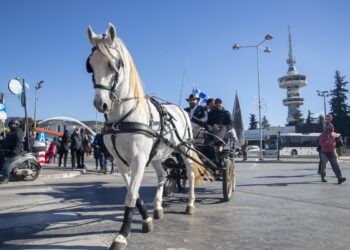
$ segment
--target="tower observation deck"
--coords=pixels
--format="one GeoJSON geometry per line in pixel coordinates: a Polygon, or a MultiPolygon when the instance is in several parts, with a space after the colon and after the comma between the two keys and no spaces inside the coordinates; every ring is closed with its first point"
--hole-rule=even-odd
{"type": "Polygon", "coordinates": [[[279,87],[287,90],[287,98],[283,99],[283,105],[288,106],[288,113],[287,122],[294,122],[294,114],[299,110],[300,106],[304,104],[304,98],[301,97],[299,93],[299,89],[306,86],[307,82],[307,79],[305,75],[298,74],[295,64],[296,62],[293,53],[292,47],[291,30],[289,26],[289,52],[287,61],[286,61],[289,66],[288,68],[287,75],[283,76],[278,79],[279,87]]]}

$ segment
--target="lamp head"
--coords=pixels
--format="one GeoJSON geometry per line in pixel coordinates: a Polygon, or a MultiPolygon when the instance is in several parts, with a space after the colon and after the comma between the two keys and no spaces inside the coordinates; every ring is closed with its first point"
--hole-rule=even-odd
{"type": "Polygon", "coordinates": [[[43,86],[41,85],[45,82],[42,80],[35,85],[35,89],[39,89],[43,86]]]}
{"type": "Polygon", "coordinates": [[[236,43],[235,43],[232,48],[232,49],[236,50],[240,49],[240,45],[236,43]]]}
{"type": "Polygon", "coordinates": [[[271,51],[272,50],[268,47],[267,46],[264,50],[265,53],[270,53],[271,51]]]}
{"type": "Polygon", "coordinates": [[[273,36],[269,34],[268,34],[266,35],[265,36],[265,40],[272,40],[273,38],[273,36]]]}

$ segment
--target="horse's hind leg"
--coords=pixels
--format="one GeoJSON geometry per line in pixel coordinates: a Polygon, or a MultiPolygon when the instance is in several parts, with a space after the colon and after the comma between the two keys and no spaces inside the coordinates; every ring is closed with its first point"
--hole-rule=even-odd
{"type": "Polygon", "coordinates": [[[163,168],[162,164],[160,160],[154,160],[156,161],[152,161],[152,165],[156,172],[158,182],[156,195],[154,201],[154,211],[153,218],[155,219],[159,219],[163,218],[164,213],[163,212],[162,202],[163,200],[163,190],[165,178],[165,172],[163,168]]]}
{"type": "MultiPolygon", "coordinates": [[[[193,163],[192,159],[189,158],[183,155],[182,154],[182,158],[186,166],[187,176],[189,184],[189,191],[188,204],[186,208],[186,214],[194,214],[194,204],[195,200],[194,183],[195,176],[193,163]]],[[[188,150],[187,148],[183,148],[184,151],[190,153],[190,155],[192,151],[188,150]]]]}

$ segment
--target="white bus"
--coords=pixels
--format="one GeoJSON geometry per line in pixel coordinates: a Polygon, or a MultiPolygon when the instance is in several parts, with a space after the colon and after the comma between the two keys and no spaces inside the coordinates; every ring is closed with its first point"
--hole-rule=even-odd
{"type": "Polygon", "coordinates": [[[301,134],[302,133],[288,133],[284,134],[280,134],[279,141],[277,145],[277,136],[271,137],[266,143],[266,150],[271,153],[273,152],[277,153],[277,146],[280,151],[280,156],[298,156],[296,155],[305,156],[316,156],[319,154],[317,150],[318,140],[320,133],[301,134]]]}

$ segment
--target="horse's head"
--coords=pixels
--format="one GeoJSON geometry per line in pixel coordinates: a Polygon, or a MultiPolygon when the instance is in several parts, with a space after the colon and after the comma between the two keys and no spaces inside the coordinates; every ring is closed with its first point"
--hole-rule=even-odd
{"type": "Polygon", "coordinates": [[[117,40],[115,27],[110,23],[106,34],[96,35],[90,26],[88,28],[88,37],[93,47],[92,52],[88,58],[86,64],[88,73],[92,73],[93,83],[95,90],[94,105],[97,110],[106,114],[110,112],[113,104],[113,101],[116,97],[118,84],[123,81],[124,73],[124,66],[119,44],[117,40]]]}

